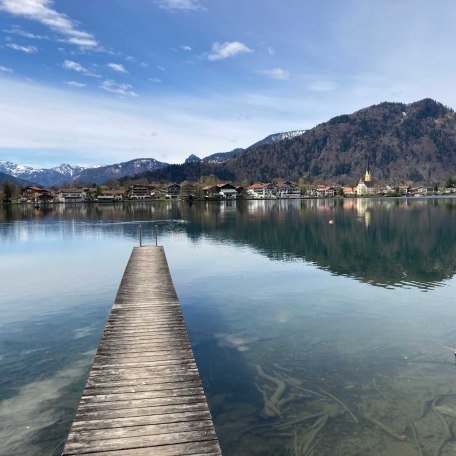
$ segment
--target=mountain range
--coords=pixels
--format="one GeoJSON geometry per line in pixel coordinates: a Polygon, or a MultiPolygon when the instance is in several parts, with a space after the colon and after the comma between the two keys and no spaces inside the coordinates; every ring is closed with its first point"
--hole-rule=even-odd
{"type": "Polygon", "coordinates": [[[253,181],[269,181],[275,178],[284,178],[292,180],[303,178],[310,182],[319,182],[345,184],[355,184],[369,166],[375,179],[390,184],[413,183],[434,184],[456,174],[456,116],[454,110],[429,98],[410,104],[385,102],[348,114],[338,116],[309,130],[299,130],[271,135],[247,148],[212,154],[202,159],[192,153],[182,165],[172,165],[150,158],[138,159],[112,165],[87,167],[64,165],[49,169],[36,169],[0,161],[0,171],[18,178],[46,186],[57,186],[65,183],[88,184],[100,184],[110,180],[141,179],[151,181],[195,181],[205,176],[214,175],[220,179],[246,182],[253,181]]]}
{"type": "Polygon", "coordinates": [[[297,180],[303,177],[308,181],[344,184],[355,184],[364,174],[367,166],[371,169],[374,179],[394,185],[405,183],[438,183],[451,176],[456,176],[456,116],[455,111],[429,98],[411,104],[385,102],[360,110],[352,114],[335,117],[299,135],[289,137],[273,142],[267,142],[246,150],[222,163],[188,163],[160,169],[140,176],[149,180],[196,180],[202,176],[213,174],[219,178],[240,181],[269,181],[275,178],[297,180]]]}
{"type": "MultiPolygon", "coordinates": [[[[18,179],[24,186],[32,183],[46,187],[59,186],[70,183],[78,184],[102,184],[108,181],[131,177],[175,165],[157,161],[153,158],[140,158],[124,162],[108,165],[95,165],[87,166],[63,164],[52,168],[35,168],[25,165],[20,165],[7,161],[0,161],[0,172],[18,179]]],[[[275,142],[301,134],[303,130],[270,135],[246,149],[239,148],[229,152],[216,153],[202,159],[192,154],[186,159],[185,163],[198,163],[219,164],[224,163],[235,156],[248,150],[253,150],[261,145],[275,142]]]]}
{"type": "Polygon", "coordinates": [[[127,176],[131,176],[160,168],[169,165],[150,158],[145,158],[141,159],[136,159],[111,165],[74,166],[67,164],[62,164],[56,167],[39,169],[6,161],[0,161],[0,172],[14,177],[20,180],[44,186],[58,186],[70,183],[100,184],[110,180],[115,180],[127,176]]]}

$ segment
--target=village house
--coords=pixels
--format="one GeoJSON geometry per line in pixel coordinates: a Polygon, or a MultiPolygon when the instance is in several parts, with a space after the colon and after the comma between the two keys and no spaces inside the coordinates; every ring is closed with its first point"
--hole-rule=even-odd
{"type": "Polygon", "coordinates": [[[351,197],[352,197],[356,196],[357,192],[357,191],[356,187],[350,186],[346,186],[344,187],[343,188],[343,192],[344,196],[351,197]]]}
{"type": "Polygon", "coordinates": [[[238,193],[235,186],[229,183],[223,183],[225,184],[218,185],[218,188],[220,196],[225,199],[236,199],[238,194],[238,193]]]}
{"type": "Polygon", "coordinates": [[[224,183],[222,184],[210,185],[203,187],[204,196],[207,198],[233,199],[236,199],[238,195],[238,191],[236,187],[229,183],[224,183]]]}
{"type": "Polygon", "coordinates": [[[170,183],[162,187],[161,192],[164,194],[165,198],[171,199],[175,199],[179,198],[181,190],[181,186],[179,184],[175,183],[170,183]]]}
{"type": "Polygon", "coordinates": [[[87,200],[89,196],[89,189],[59,189],[57,195],[57,201],[65,203],[74,202],[83,202],[87,200]]]}
{"type": "Polygon", "coordinates": [[[272,198],[275,196],[274,193],[275,187],[273,184],[269,183],[256,183],[246,188],[249,196],[253,196],[255,198],[272,198]]]}
{"type": "Polygon", "coordinates": [[[316,196],[319,197],[333,197],[337,194],[337,190],[336,188],[332,186],[327,186],[321,185],[316,188],[316,196]]]}
{"type": "Polygon", "coordinates": [[[301,188],[292,184],[290,181],[280,179],[275,182],[276,188],[276,195],[280,198],[297,198],[301,197],[301,188]]]}
{"type": "Polygon", "coordinates": [[[151,198],[152,195],[155,188],[155,187],[149,185],[135,184],[131,186],[128,189],[126,194],[128,199],[133,200],[143,200],[151,198]]]}
{"type": "Polygon", "coordinates": [[[118,202],[123,200],[125,192],[125,190],[112,190],[106,189],[108,190],[103,190],[101,194],[97,196],[97,201],[100,202],[118,202]]]}
{"type": "Polygon", "coordinates": [[[49,203],[54,201],[54,196],[51,191],[45,188],[37,186],[30,186],[22,189],[21,195],[20,202],[43,203],[49,203]]]}
{"type": "Polygon", "coordinates": [[[219,196],[219,189],[218,185],[207,185],[202,188],[205,198],[215,198],[219,196]]]}

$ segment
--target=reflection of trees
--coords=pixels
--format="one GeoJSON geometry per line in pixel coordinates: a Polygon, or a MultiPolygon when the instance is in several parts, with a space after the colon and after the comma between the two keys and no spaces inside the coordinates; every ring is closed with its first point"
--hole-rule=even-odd
{"type": "Polygon", "coordinates": [[[64,223],[51,224],[53,230],[66,234],[102,232],[116,236],[137,237],[137,223],[142,223],[152,234],[152,224],[158,224],[159,230],[185,232],[194,242],[204,235],[223,242],[229,241],[253,247],[269,258],[291,260],[302,259],[337,274],[350,276],[360,280],[384,286],[402,283],[425,287],[451,277],[454,273],[456,264],[456,200],[443,199],[413,200],[377,200],[343,199],[345,200],[261,201],[186,204],[173,202],[91,205],[80,204],[51,206],[46,209],[38,209],[28,206],[14,206],[12,214],[0,210],[0,222],[10,220],[7,228],[0,229],[0,238],[21,236],[15,230],[44,230],[47,224],[33,224],[36,218],[54,222],[72,220],[71,229],[64,223]],[[169,220],[183,220],[191,223],[170,223],[169,220]],[[332,225],[328,223],[331,218],[336,222],[332,225]],[[21,223],[32,218],[32,223],[21,223]]]}

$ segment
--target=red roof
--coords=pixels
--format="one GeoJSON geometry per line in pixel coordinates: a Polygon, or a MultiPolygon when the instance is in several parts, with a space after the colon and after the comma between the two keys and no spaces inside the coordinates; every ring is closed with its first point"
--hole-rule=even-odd
{"type": "Polygon", "coordinates": [[[271,184],[269,183],[256,183],[248,187],[250,189],[260,189],[268,187],[271,184]]]}

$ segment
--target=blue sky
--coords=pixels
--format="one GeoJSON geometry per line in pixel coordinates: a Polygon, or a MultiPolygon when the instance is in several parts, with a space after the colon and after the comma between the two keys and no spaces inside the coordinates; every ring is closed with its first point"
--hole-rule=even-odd
{"type": "Polygon", "coordinates": [[[453,1],[394,0],[325,0],[136,0],[0,0],[0,159],[40,166],[50,166],[62,163],[113,163],[139,157],[153,157],[161,161],[180,162],[192,153],[201,156],[246,146],[274,132],[309,128],[338,114],[347,113],[385,100],[411,102],[426,97],[432,97],[451,107],[456,107],[454,43],[456,38],[456,5],[453,1]]]}

